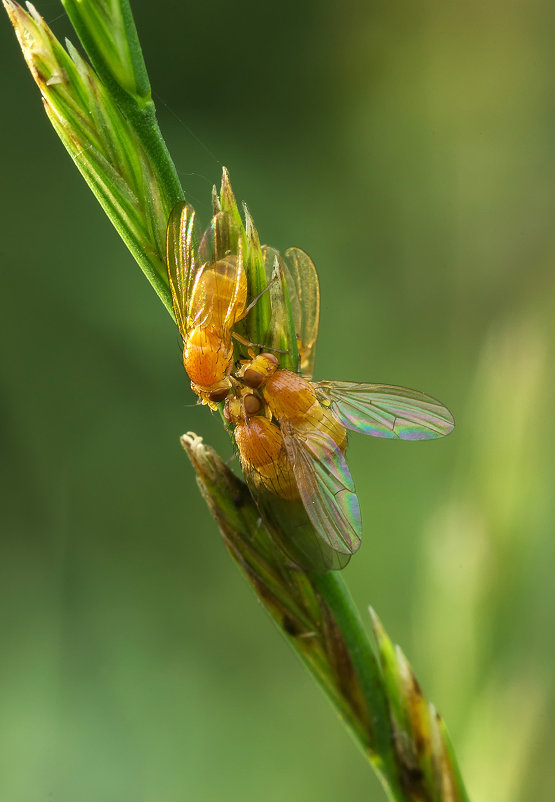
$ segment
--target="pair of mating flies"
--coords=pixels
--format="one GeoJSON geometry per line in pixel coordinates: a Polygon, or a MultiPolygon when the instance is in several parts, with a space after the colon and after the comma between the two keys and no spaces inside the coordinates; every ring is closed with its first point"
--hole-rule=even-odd
{"type": "Polygon", "coordinates": [[[256,354],[251,343],[233,329],[246,317],[257,301],[249,302],[241,235],[227,212],[218,211],[204,235],[200,236],[192,207],[181,201],[171,212],[167,232],[167,266],[176,321],[184,343],[183,362],[195,394],[213,408],[225,400],[224,417],[231,424],[244,476],[265,522],[289,557],[302,568],[315,571],[343,567],[361,543],[360,509],[345,455],[348,429],[377,437],[410,440],[432,439],[449,434],[455,425],[451,413],[438,400],[417,391],[392,385],[311,380],[319,319],[319,290],[317,272],[310,258],[300,249],[291,248],[282,255],[265,248],[266,262],[278,260],[285,274],[299,353],[298,373],[280,367],[277,352],[256,354]],[[250,359],[235,369],[233,339],[248,347],[250,359]],[[293,534],[284,542],[279,520],[280,505],[285,505],[289,524],[293,521],[293,534]]]}

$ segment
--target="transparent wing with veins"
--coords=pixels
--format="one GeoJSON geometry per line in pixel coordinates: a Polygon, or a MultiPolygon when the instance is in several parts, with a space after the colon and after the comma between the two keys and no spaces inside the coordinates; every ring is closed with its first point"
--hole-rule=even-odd
{"type": "Polygon", "coordinates": [[[330,570],[342,570],[350,560],[351,554],[336,551],[331,549],[314,527],[306,512],[305,506],[300,499],[295,501],[285,500],[272,493],[261,491],[253,482],[252,478],[247,475],[246,480],[264,522],[268,528],[274,541],[294,564],[306,571],[317,573],[324,573],[330,570]]]}
{"type": "Polygon", "coordinates": [[[422,440],[439,438],[448,435],[454,428],[454,420],[450,411],[439,400],[420,392],[407,388],[382,384],[368,384],[339,381],[321,381],[313,384],[320,401],[329,407],[332,414],[346,428],[376,437],[409,440],[422,440]]]}
{"type": "Polygon", "coordinates": [[[171,211],[168,223],[166,237],[166,260],[173,307],[178,328],[183,339],[187,337],[187,323],[189,299],[196,276],[201,264],[196,255],[200,239],[200,235],[194,210],[187,202],[182,201],[177,203],[171,211]]]}
{"type": "Polygon", "coordinates": [[[242,241],[239,230],[227,213],[219,212],[213,218],[200,243],[198,251],[198,260],[201,266],[196,272],[188,299],[187,316],[187,328],[210,325],[223,333],[229,332],[237,321],[241,319],[246,301],[246,277],[243,264],[242,241]]]}
{"type": "Polygon", "coordinates": [[[309,256],[301,249],[292,247],[284,251],[283,258],[288,284],[291,306],[296,330],[299,342],[300,370],[301,374],[310,378],[313,374],[316,342],[318,334],[320,303],[320,296],[318,275],[315,266],[309,256]]]}
{"type": "Polygon", "coordinates": [[[352,554],[359,548],[362,534],[360,509],[352,478],[343,454],[332,438],[318,429],[309,427],[301,431],[293,426],[287,421],[283,421],[281,428],[287,454],[290,461],[301,498],[308,516],[322,540],[334,551],[344,554],[352,554]]]}

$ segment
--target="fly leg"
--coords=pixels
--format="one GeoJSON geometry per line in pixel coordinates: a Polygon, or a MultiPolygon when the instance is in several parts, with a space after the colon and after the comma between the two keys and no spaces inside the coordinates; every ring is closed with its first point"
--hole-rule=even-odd
{"type": "Polygon", "coordinates": [[[267,285],[250,303],[246,308],[243,313],[239,321],[245,318],[251,310],[257,303],[262,296],[268,291],[278,278],[278,275],[272,277],[270,281],[267,285]]]}
{"type": "Polygon", "coordinates": [[[279,353],[282,354],[286,354],[290,352],[287,350],[279,349],[270,347],[266,345],[253,343],[246,338],[236,332],[232,332],[232,337],[240,343],[249,349],[256,348],[279,353]]]}

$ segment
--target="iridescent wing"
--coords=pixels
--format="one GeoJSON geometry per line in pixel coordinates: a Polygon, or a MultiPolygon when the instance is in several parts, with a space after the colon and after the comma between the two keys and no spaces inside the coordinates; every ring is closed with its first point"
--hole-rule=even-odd
{"type": "Polygon", "coordinates": [[[343,454],[332,438],[316,428],[311,427],[301,431],[294,429],[287,420],[280,425],[288,458],[291,464],[301,499],[310,520],[325,544],[335,551],[344,554],[352,554],[359,548],[362,534],[360,509],[352,478],[343,454]]]}
{"type": "Polygon", "coordinates": [[[166,262],[173,307],[176,320],[181,336],[185,339],[187,335],[187,320],[189,299],[196,275],[201,263],[196,256],[196,252],[200,239],[194,210],[187,202],[182,201],[177,203],[171,211],[168,223],[166,237],[166,262]]]}
{"type": "Polygon", "coordinates": [[[365,384],[350,382],[341,382],[323,381],[312,384],[320,401],[329,407],[332,414],[346,428],[376,437],[410,440],[421,440],[432,439],[448,435],[454,429],[454,419],[449,410],[437,400],[418,391],[402,387],[380,384],[365,384]]]}
{"type": "Polygon", "coordinates": [[[340,570],[346,566],[350,559],[350,553],[344,553],[333,550],[323,540],[308,517],[304,504],[299,500],[288,500],[267,492],[258,491],[251,478],[247,474],[246,481],[262,519],[274,542],[290,561],[303,570],[321,574],[330,570],[340,570]]]}
{"type": "MultiPolygon", "coordinates": [[[[343,568],[349,562],[350,554],[341,553],[333,550],[325,543],[310,521],[302,501],[296,494],[296,481],[291,472],[286,450],[280,430],[276,429],[281,441],[281,451],[278,457],[269,464],[264,460],[264,469],[263,474],[252,459],[252,450],[242,453],[240,443],[236,440],[244,477],[266,527],[274,543],[290,561],[303,570],[319,573],[343,568]]],[[[259,536],[255,530],[253,537],[259,536]]]]}
{"type": "Polygon", "coordinates": [[[319,282],[316,269],[312,261],[305,252],[297,248],[289,248],[284,252],[283,257],[288,284],[292,311],[297,334],[299,340],[300,368],[301,374],[310,378],[313,374],[316,341],[318,336],[320,301],[319,282]]]}

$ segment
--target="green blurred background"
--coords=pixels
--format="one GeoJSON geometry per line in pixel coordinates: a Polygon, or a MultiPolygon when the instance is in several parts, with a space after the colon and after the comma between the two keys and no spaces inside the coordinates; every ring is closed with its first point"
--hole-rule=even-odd
{"type": "MultiPolygon", "coordinates": [[[[211,187],[227,164],[238,198],[247,200],[263,240],[281,249],[294,244],[310,252],[320,272],[323,304],[316,377],[393,382],[419,388],[445,400],[457,418],[457,432],[445,441],[417,445],[351,437],[350,460],[366,521],[364,546],[344,573],[363,612],[370,602],[411,661],[425,691],[447,719],[472,798],[477,802],[552,802],[555,787],[554,630],[554,345],[555,81],[553,50],[555,7],[546,0],[478,3],[329,1],[201,4],[136,0],[134,9],[163,129],[190,199],[207,222],[211,187]]],[[[384,800],[383,792],[330,706],[279,635],[228,557],[194,483],[177,436],[192,428],[227,456],[232,449],[216,416],[196,406],[182,371],[177,331],[52,132],[6,17],[0,30],[2,72],[1,319],[0,798],[3,802],[315,802],[384,800]]],[[[44,0],[38,8],[59,37],[75,38],[56,0],[44,0]]]]}

